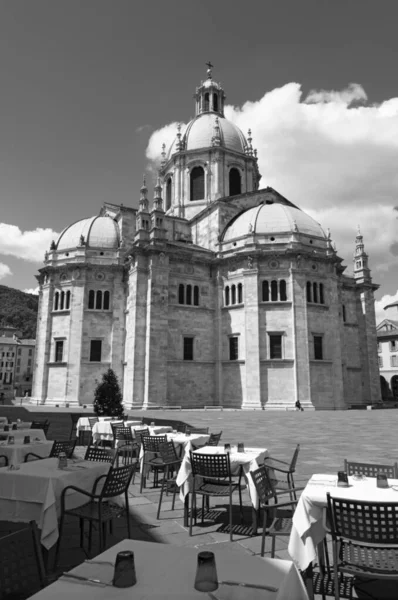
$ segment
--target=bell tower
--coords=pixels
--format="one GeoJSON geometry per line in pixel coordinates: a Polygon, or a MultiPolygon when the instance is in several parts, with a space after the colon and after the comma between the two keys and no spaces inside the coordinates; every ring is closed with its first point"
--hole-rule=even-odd
{"type": "Polygon", "coordinates": [[[208,66],[207,73],[207,80],[198,87],[194,96],[195,100],[196,117],[197,116],[203,113],[215,113],[224,118],[224,111],[225,93],[221,86],[213,80],[212,73],[213,65],[209,62],[205,64],[208,66]]]}

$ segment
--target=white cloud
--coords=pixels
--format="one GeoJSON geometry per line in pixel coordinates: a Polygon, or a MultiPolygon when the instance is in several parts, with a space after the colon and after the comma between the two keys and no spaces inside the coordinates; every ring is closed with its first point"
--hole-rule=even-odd
{"type": "Polygon", "coordinates": [[[394,295],[390,295],[386,294],[379,300],[375,302],[376,321],[377,325],[387,317],[386,311],[384,309],[386,306],[397,301],[398,301],[398,290],[394,295]]]}
{"type": "Polygon", "coordinates": [[[0,263],[0,280],[10,275],[12,275],[11,269],[6,264],[2,263],[0,263]]]}
{"type": "MultiPolygon", "coordinates": [[[[300,84],[292,82],[266,93],[259,101],[248,101],[239,107],[227,106],[225,110],[226,117],[236,123],[244,133],[252,129],[254,147],[258,149],[259,167],[262,174],[261,187],[271,186],[320,222],[324,229],[330,227],[339,254],[344,260],[348,272],[351,268],[357,225],[360,225],[374,278],[377,283],[377,274],[398,265],[398,213],[393,210],[398,203],[398,98],[390,98],[378,105],[368,105],[366,91],[358,84],[352,84],[340,91],[312,91],[303,100],[300,84]]],[[[172,123],[151,134],[147,149],[147,158],[156,163],[159,159],[163,141],[169,147],[176,134],[177,123],[172,123]]]]}
{"type": "Polygon", "coordinates": [[[49,248],[52,240],[56,240],[60,235],[49,228],[37,228],[31,231],[23,231],[18,227],[14,225],[4,223],[0,223],[0,254],[12,256],[32,262],[43,262],[44,254],[49,248]]]}
{"type": "Polygon", "coordinates": [[[23,290],[24,292],[29,294],[38,295],[39,293],[39,286],[35,287],[37,288],[27,288],[23,290]]]}

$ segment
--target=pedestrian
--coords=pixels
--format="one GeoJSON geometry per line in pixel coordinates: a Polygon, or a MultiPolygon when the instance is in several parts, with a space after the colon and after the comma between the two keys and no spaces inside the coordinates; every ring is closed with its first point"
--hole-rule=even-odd
{"type": "Polygon", "coordinates": [[[295,403],[296,411],[301,411],[303,412],[304,410],[301,405],[300,401],[297,399],[295,403]]]}

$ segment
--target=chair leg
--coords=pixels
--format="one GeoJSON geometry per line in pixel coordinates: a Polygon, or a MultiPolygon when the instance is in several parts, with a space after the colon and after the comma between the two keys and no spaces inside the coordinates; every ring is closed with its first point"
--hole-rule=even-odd
{"type": "Polygon", "coordinates": [[[233,541],[232,526],[232,493],[230,493],[229,502],[229,515],[230,533],[230,539],[231,543],[233,541]]]}
{"type": "Polygon", "coordinates": [[[189,536],[193,536],[192,535],[193,518],[195,499],[194,501],[195,494],[194,490],[192,490],[191,495],[191,504],[190,517],[189,532],[189,536]]]}
{"type": "Polygon", "coordinates": [[[80,547],[83,548],[84,536],[84,519],[82,518],[79,519],[80,523],[80,547]]]}
{"type": "Polygon", "coordinates": [[[175,505],[175,501],[177,489],[177,485],[178,484],[174,483],[174,487],[172,503],[172,509],[174,512],[175,505]]]}
{"type": "Polygon", "coordinates": [[[205,504],[205,497],[206,496],[202,495],[202,509],[201,522],[203,525],[204,521],[205,504]]]}
{"type": "Polygon", "coordinates": [[[90,519],[89,524],[89,543],[88,548],[89,554],[91,554],[92,546],[92,537],[93,523],[90,519]]]}
{"type": "Polygon", "coordinates": [[[57,542],[55,555],[54,562],[54,569],[56,568],[58,561],[59,556],[60,546],[63,530],[64,519],[64,515],[62,512],[59,527],[59,536],[57,542]]]}
{"type": "Polygon", "coordinates": [[[165,477],[164,476],[162,483],[161,489],[158,506],[157,515],[157,520],[159,520],[161,506],[164,490],[165,481],[165,477]]]}
{"type": "Polygon", "coordinates": [[[276,536],[274,536],[276,535],[272,536],[272,543],[271,554],[271,558],[274,558],[275,554],[275,550],[276,536]]]}
{"type": "Polygon", "coordinates": [[[104,522],[102,524],[103,545],[104,550],[106,548],[107,540],[107,524],[108,523],[104,522]]]}
{"type": "Polygon", "coordinates": [[[104,551],[103,536],[103,529],[101,520],[98,521],[99,539],[99,548],[100,552],[98,553],[102,553],[104,551]]]}
{"type": "Polygon", "coordinates": [[[265,543],[266,533],[267,517],[267,513],[266,509],[264,509],[263,524],[262,540],[261,545],[261,556],[263,557],[265,553],[265,543]]]}

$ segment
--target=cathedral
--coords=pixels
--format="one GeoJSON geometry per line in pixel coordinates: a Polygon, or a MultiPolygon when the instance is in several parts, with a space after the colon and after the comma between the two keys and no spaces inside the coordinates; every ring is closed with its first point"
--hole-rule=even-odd
{"type": "Polygon", "coordinates": [[[187,408],[220,407],[243,409],[294,409],[297,399],[304,409],[335,410],[380,402],[380,388],[373,292],[379,287],[373,284],[360,231],[356,238],[353,276],[347,275],[330,237],[315,220],[271,187],[260,187],[261,176],[250,130],[246,135],[224,116],[225,93],[208,68],[206,80],[195,90],[195,116],[182,131],[180,126],[172,145],[161,149],[159,174],[150,203],[145,180],[141,188],[138,208],[105,202],[97,215],[70,224],[52,244],[37,277],[40,287],[36,354],[32,397],[43,404],[91,405],[96,384],[110,366],[119,378],[126,408],[177,407],[187,408]]]}

